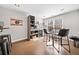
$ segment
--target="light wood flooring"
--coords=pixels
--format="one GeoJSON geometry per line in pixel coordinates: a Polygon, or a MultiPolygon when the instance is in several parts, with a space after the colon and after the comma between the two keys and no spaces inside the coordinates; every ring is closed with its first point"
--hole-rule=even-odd
{"type": "MultiPolygon", "coordinates": [[[[29,41],[27,41],[25,40],[20,42],[16,42],[12,44],[12,50],[11,55],[79,55],[79,48],[77,48],[73,46],[73,42],[70,42],[71,44],[70,43],[71,53],[67,52],[63,47],[62,50],[58,53],[54,47],[52,46],[46,46],[46,44],[47,43],[43,42],[43,38],[35,38],[37,39],[33,39],[29,41]]],[[[51,41],[50,43],[47,44],[51,45],[51,41]]]]}

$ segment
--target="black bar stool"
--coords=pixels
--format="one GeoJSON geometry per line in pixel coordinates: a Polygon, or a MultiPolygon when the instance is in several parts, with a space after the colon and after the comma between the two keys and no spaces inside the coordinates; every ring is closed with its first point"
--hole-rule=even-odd
{"type": "Polygon", "coordinates": [[[8,55],[8,54],[7,51],[8,53],[7,49],[8,49],[7,45],[7,41],[5,40],[0,40],[0,44],[2,55],[8,55]]]}
{"type": "Polygon", "coordinates": [[[6,40],[6,44],[7,48],[6,47],[7,51],[7,54],[10,54],[11,50],[11,45],[12,47],[11,40],[11,35],[10,34],[6,34],[4,35],[0,35],[0,40],[6,40]]]}
{"type": "Polygon", "coordinates": [[[61,46],[70,53],[70,45],[68,37],[69,31],[69,29],[60,29],[58,34],[56,36],[58,37],[54,37],[53,40],[53,45],[58,52],[60,51],[54,46],[54,39],[59,39],[60,43],[61,46]],[[62,39],[63,41],[63,37],[67,37],[67,42],[69,43],[65,44],[67,43],[63,44],[63,43],[62,39]],[[69,49],[67,49],[63,46],[65,45],[68,45],[69,47],[69,49]]]}
{"type": "MultiPolygon", "coordinates": [[[[44,37],[46,41],[43,41],[47,43],[46,44],[48,43],[46,42],[50,42],[50,34],[52,34],[46,31],[48,30],[44,29],[43,28],[45,36],[46,37],[44,37]]],[[[50,46],[50,45],[46,45],[49,46],[50,46]]]]}

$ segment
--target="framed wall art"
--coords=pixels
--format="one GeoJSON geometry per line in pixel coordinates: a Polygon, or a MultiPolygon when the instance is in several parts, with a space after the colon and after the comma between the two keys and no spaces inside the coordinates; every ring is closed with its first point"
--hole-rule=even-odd
{"type": "Polygon", "coordinates": [[[22,20],[14,19],[10,19],[10,24],[14,26],[22,26],[23,25],[23,21],[22,20]]]}

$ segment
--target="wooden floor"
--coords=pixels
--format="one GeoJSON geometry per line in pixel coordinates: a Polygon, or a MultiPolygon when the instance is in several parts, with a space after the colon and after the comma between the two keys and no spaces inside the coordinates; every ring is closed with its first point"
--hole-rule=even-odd
{"type": "MultiPolygon", "coordinates": [[[[70,47],[71,45],[71,53],[67,52],[63,47],[62,50],[58,53],[53,46],[46,46],[46,44],[47,43],[43,42],[43,38],[36,38],[38,39],[33,39],[29,41],[23,40],[25,41],[17,42],[12,44],[12,50],[11,54],[14,55],[79,55],[79,48],[74,47],[72,41],[71,43],[70,47]]],[[[51,41],[50,43],[47,44],[51,45],[51,41]]]]}

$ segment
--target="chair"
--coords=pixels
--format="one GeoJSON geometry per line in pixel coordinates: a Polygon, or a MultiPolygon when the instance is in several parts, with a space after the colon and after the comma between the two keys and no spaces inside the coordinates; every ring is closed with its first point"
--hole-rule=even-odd
{"type": "Polygon", "coordinates": [[[47,43],[47,42],[48,39],[46,38],[49,38],[49,42],[50,40],[50,33],[48,33],[46,29],[43,29],[44,31],[45,36],[44,37],[46,40],[46,41],[43,41],[47,43]]]}
{"type": "MultiPolygon", "coordinates": [[[[58,36],[53,38],[55,39],[59,39],[61,47],[63,46],[63,48],[67,50],[69,53],[70,51],[70,46],[68,37],[69,31],[69,29],[60,29],[58,34],[55,36],[58,36]],[[65,37],[67,38],[67,42],[69,42],[67,44],[63,44],[63,40],[62,42],[64,36],[65,37]],[[65,48],[64,45],[68,45],[69,47],[69,49],[65,48]]],[[[54,48],[55,46],[54,45],[54,40],[53,43],[54,48]]],[[[59,53],[59,50],[58,50],[55,48],[56,49],[59,53]]]]}

